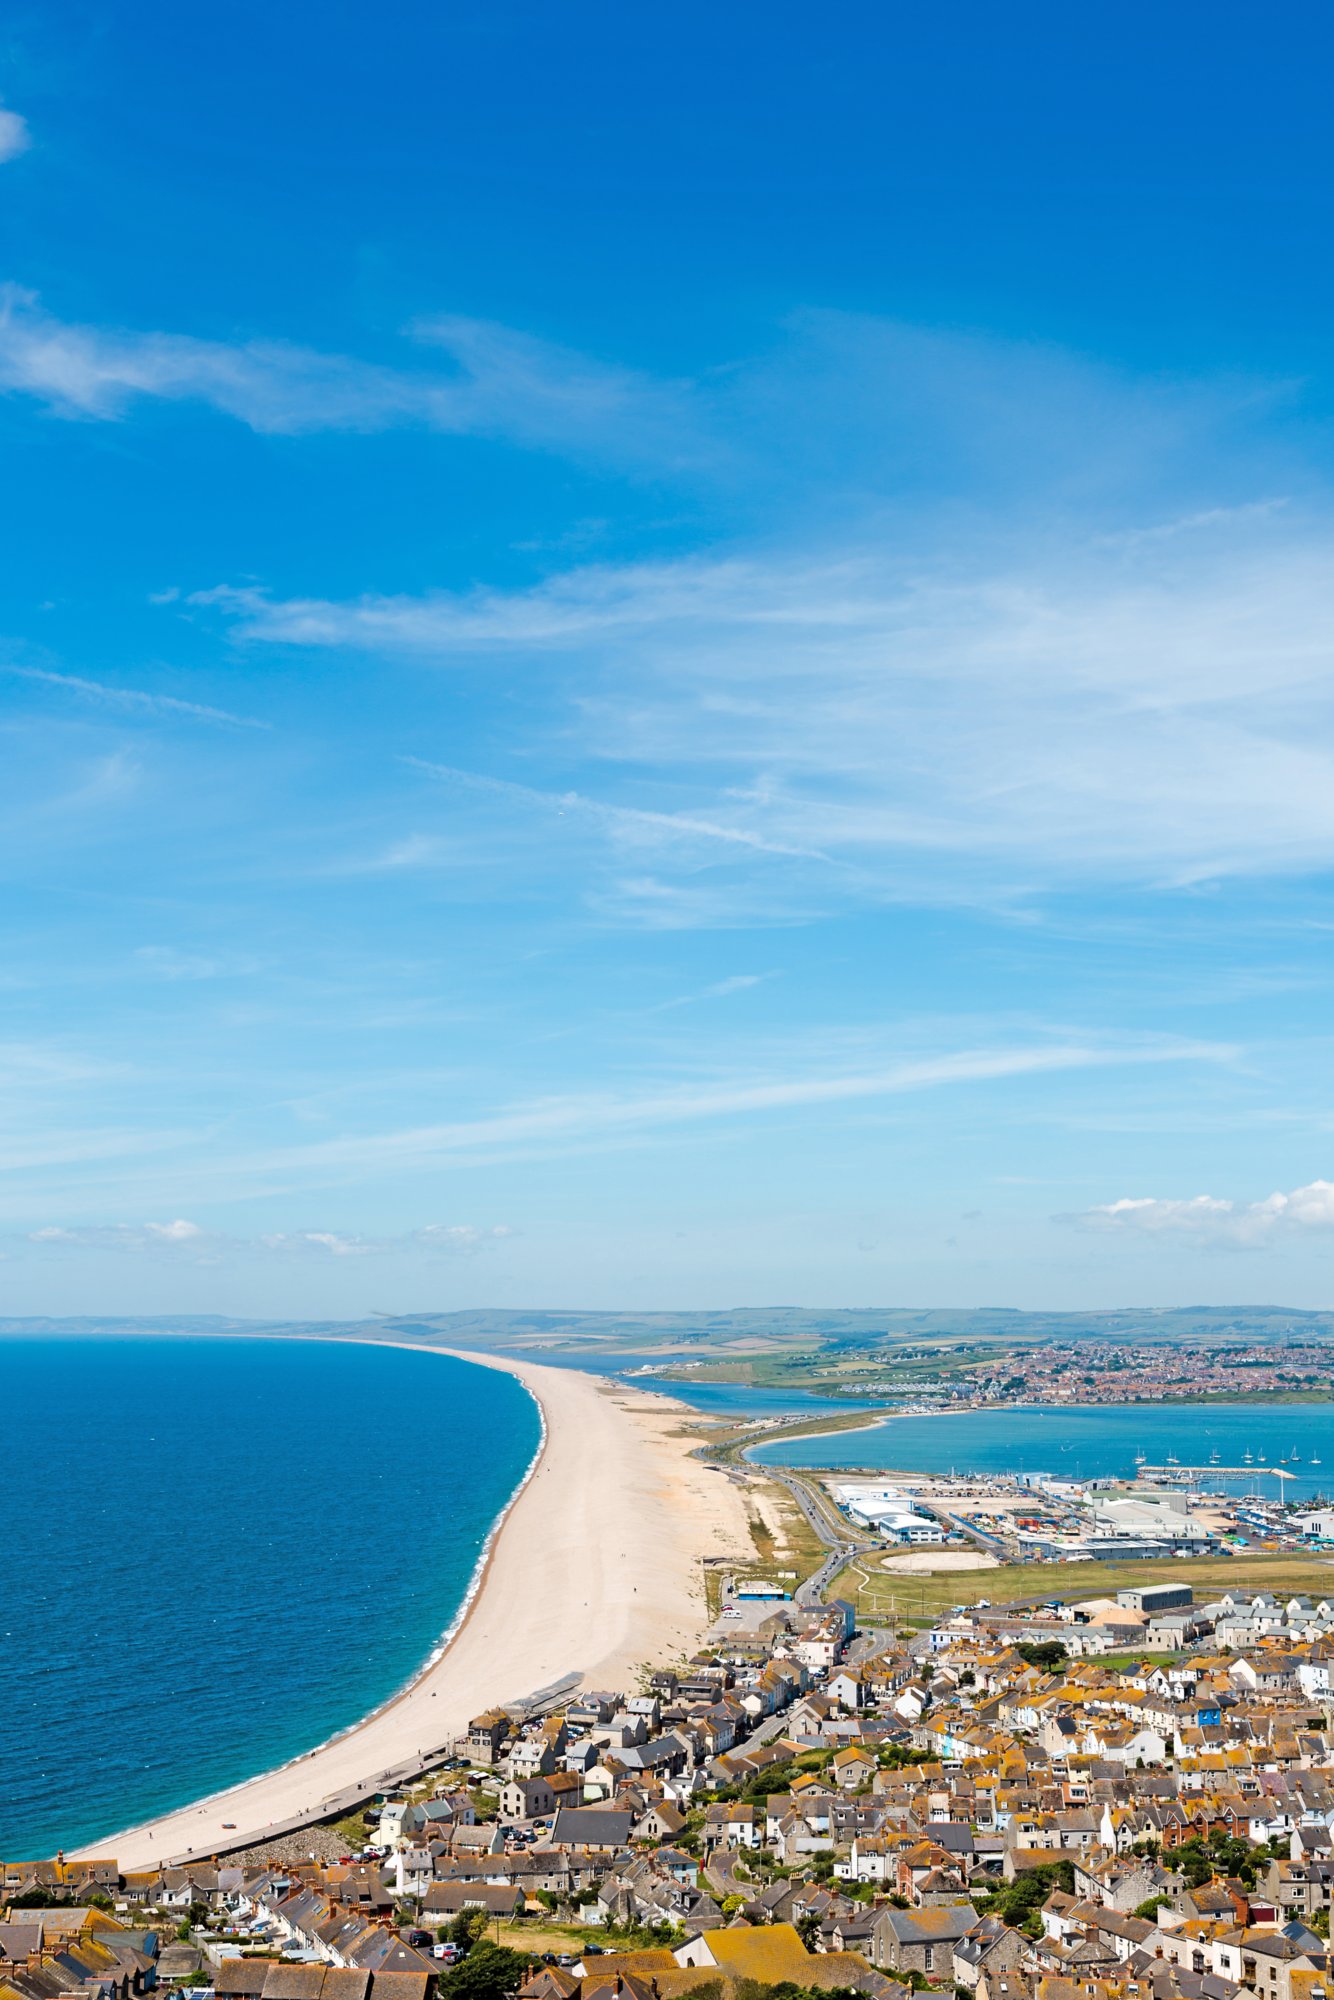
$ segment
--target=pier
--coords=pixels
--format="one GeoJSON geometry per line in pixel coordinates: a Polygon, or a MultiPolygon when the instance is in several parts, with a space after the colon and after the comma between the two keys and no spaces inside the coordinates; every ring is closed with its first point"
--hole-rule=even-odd
{"type": "Polygon", "coordinates": [[[1138,1463],[1135,1468],[1135,1476],[1176,1481],[1194,1480],[1210,1477],[1253,1477],[1274,1476],[1280,1479],[1315,1476],[1308,1466],[1298,1470],[1290,1464],[1276,1463],[1257,1463],[1238,1465],[1211,1464],[1203,1465],[1138,1463]]]}

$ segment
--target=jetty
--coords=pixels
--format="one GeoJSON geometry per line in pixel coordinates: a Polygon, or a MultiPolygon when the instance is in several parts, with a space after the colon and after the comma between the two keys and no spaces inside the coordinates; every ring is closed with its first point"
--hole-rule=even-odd
{"type": "Polygon", "coordinates": [[[1291,1465],[1258,1463],[1235,1465],[1217,1464],[1191,1465],[1174,1462],[1160,1465],[1145,1462],[1136,1464],[1135,1471],[1137,1477],[1180,1483],[1192,1482],[1211,1477],[1251,1477],[1274,1476],[1281,1479],[1311,1476],[1309,1471],[1296,1472],[1291,1465]]]}

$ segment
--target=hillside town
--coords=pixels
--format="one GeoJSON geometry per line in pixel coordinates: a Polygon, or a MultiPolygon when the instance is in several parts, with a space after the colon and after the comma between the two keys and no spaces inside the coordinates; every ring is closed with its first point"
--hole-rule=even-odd
{"type": "MultiPolygon", "coordinates": [[[[906,1399],[909,1407],[985,1408],[1000,1405],[1119,1408],[1131,1403],[1263,1399],[1281,1401],[1327,1400],[1332,1383],[1328,1344],[1314,1338],[1238,1338],[1229,1342],[1174,1342],[1080,1337],[1028,1343],[989,1339],[920,1346],[897,1344],[890,1353],[872,1343],[831,1356],[815,1349],[778,1369],[774,1379],[847,1398],[906,1399]]],[[[659,1363],[642,1371],[684,1381],[705,1370],[716,1379],[733,1379],[740,1371],[692,1361],[676,1361],[668,1368],[659,1363]]]]}
{"type": "Polygon", "coordinates": [[[1094,1403],[1112,1406],[1183,1396],[1195,1400],[1212,1395],[1227,1397],[1327,1392],[1330,1379],[1328,1348],[1312,1340],[1268,1342],[1242,1339],[1230,1344],[1170,1346],[1149,1342],[1083,1341],[1012,1349],[999,1364],[988,1364],[977,1371],[976,1386],[990,1399],[1086,1406],[1094,1403]]]}
{"type": "Polygon", "coordinates": [[[912,1990],[1010,2000],[1329,2000],[1329,1916],[1334,1888],[1334,1616],[1328,1603],[1240,1595],[1197,1605],[1189,1585],[1147,1585],[1106,1600],[963,1608],[911,1635],[858,1634],[851,1605],[747,1596],[741,1579],[696,1657],[629,1690],[575,1690],[545,1711],[497,1708],[479,1714],[426,1784],[370,1801],[354,1820],[306,1828],[270,1845],[135,1873],[108,1859],[7,1861],[1,1871],[0,2000],[119,2000],[171,1986],[234,2000],[717,2000],[832,1993],[898,2000],[912,1990]]]}

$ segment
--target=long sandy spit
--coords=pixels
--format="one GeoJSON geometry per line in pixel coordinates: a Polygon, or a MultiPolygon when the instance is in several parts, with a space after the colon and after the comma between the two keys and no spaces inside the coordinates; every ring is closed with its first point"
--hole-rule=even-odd
{"type": "Polygon", "coordinates": [[[192,1855],[204,1860],[265,1836],[301,1815],[317,1817],[325,1801],[444,1744],[486,1708],[523,1698],[573,1673],[588,1686],[632,1689],[643,1666],[670,1663],[693,1650],[706,1619],[701,1557],[743,1554],[749,1545],[744,1501],[728,1477],[691,1457],[692,1440],[679,1434],[688,1411],[664,1396],[638,1392],[587,1374],[507,1358],[459,1353],[456,1358],[514,1373],[540,1404],[546,1435],[533,1469],[498,1530],[468,1613],[445,1650],[398,1696],[355,1726],[296,1760],[147,1824],[97,1840],[81,1853],[116,1858],[122,1870],[139,1870],[192,1855]]]}

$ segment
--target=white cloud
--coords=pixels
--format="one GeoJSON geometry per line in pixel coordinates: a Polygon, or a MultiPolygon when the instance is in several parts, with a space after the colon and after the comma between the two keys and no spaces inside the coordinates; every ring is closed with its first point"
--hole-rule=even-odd
{"type": "Polygon", "coordinates": [[[518,1149],[559,1147],[712,1120],[882,1098],[936,1088],[1077,1070],[1170,1062],[1230,1061],[1234,1051],[1217,1044],[1142,1040],[1131,1044],[1053,1043],[1022,1048],[965,1050],[898,1063],[877,1070],[796,1077],[731,1077],[694,1086],[622,1095],[603,1093],[551,1097],[520,1103],[477,1118],[370,1134],[354,1135],[278,1149],[246,1163],[246,1172],[370,1172],[428,1160],[445,1162],[518,1149]]]}
{"type": "Polygon", "coordinates": [[[360,1256],[371,1253],[374,1245],[360,1238],[329,1231],[315,1231],[264,1234],[259,1240],[263,1248],[274,1251],[287,1252],[318,1251],[337,1257],[360,1256]]]}
{"type": "Polygon", "coordinates": [[[515,1231],[504,1225],[489,1226],[430,1224],[395,1236],[371,1237],[319,1230],[264,1235],[258,1240],[265,1249],[283,1252],[312,1251],[338,1257],[381,1255],[406,1252],[422,1252],[448,1254],[473,1254],[487,1245],[506,1241],[515,1231]]]}
{"type": "MultiPolygon", "coordinates": [[[[139,396],[202,398],[261,429],[378,428],[406,422],[574,450],[629,450],[639,463],[669,467],[674,440],[705,440],[701,463],[745,465],[745,492],[780,493],[784,534],[671,560],[575,565],[524,588],[293,598],[226,584],[188,594],[192,611],[214,607],[241,640],[537,671],[563,707],[545,744],[525,727],[523,771],[547,750],[575,765],[578,790],[451,775],[496,800],[577,819],[617,865],[628,848],[652,849],[656,866],[588,886],[599,914],[653,928],[810,918],[849,903],[990,901],[1092,883],[1188,887],[1217,877],[1305,873],[1334,865],[1334,516],[1307,472],[1293,480],[1305,504],[1277,490],[1285,468],[1258,430],[1286,386],[1135,381],[1058,351],[817,313],[796,319],[776,353],[692,384],[654,382],[487,323],[442,317],[414,329],[451,356],[454,373],[432,376],[299,349],[68,327],[16,292],[0,332],[0,379],[77,415],[118,416],[139,396]],[[730,871],[725,891],[699,881],[705,868],[730,871]]],[[[375,865],[427,866],[443,854],[424,827],[375,865]]]]}
{"type": "Polygon", "coordinates": [[[1334,527],[1311,518],[1282,527],[1269,512],[1205,524],[1186,540],[1111,551],[1084,544],[974,553],[925,566],[867,546],[825,563],[766,557],[575,570],[524,592],[274,602],[253,591],[210,593],[245,639],[450,659],[492,653],[573,655],[579,752],[700,802],[663,814],[642,803],[646,780],[634,776],[634,805],[510,786],[507,796],[595,821],[614,839],[689,831],[795,861],[837,861],[839,874],[808,890],[820,900],[933,897],[1097,880],[1185,884],[1220,876],[1314,870],[1334,863],[1334,720],[1327,697],[1334,670],[1334,527]]]}
{"type": "Polygon", "coordinates": [[[268,729],[270,724],[210,706],[159,693],[110,685],[79,676],[9,663],[0,663],[0,671],[30,681],[62,689],[106,705],[152,715],[171,717],[182,716],[191,719],[250,729],[268,729]]]}
{"type": "Polygon", "coordinates": [[[490,793],[520,805],[591,821],[621,840],[633,844],[647,841],[656,847],[663,841],[714,842],[792,858],[825,859],[815,852],[769,841],[745,826],[690,814],[668,813],[602,802],[573,791],[555,793],[410,757],[403,760],[432,777],[490,793]]]}
{"type": "Polygon", "coordinates": [[[1334,1181],[1318,1180],[1287,1193],[1277,1192],[1249,1204],[1206,1195],[1183,1198],[1134,1197],[1098,1206],[1075,1218],[1083,1226],[1105,1230],[1128,1230],[1156,1236],[1184,1237],[1242,1247],[1259,1247],[1308,1232],[1334,1231],[1334,1181]]]}
{"type": "Polygon", "coordinates": [[[481,1227],[470,1225],[437,1225],[426,1226],[412,1233],[408,1241],[425,1250],[467,1255],[475,1253],[489,1244],[500,1243],[513,1237],[516,1232],[508,1226],[500,1225],[481,1227]]]}
{"type": "Polygon", "coordinates": [[[659,1003],[649,1009],[650,1013],[661,1013],[695,1005],[703,1001],[727,997],[749,990],[770,978],[772,973],[734,975],[716,982],[695,992],[687,993],[659,1003]]]}
{"type": "Polygon", "coordinates": [[[28,149],[31,143],[31,135],[25,119],[21,114],[0,106],[0,164],[12,160],[28,149]]]}
{"type": "Polygon", "coordinates": [[[31,396],[66,418],[117,420],[139,401],[200,402],[258,432],[294,435],[328,431],[373,433],[409,425],[449,434],[503,437],[532,448],[605,458],[621,464],[680,462],[699,451],[688,410],[673,388],[491,324],[454,317],[422,322],[414,329],[419,342],[443,349],[453,364],[452,374],[392,367],[276,341],[218,342],[181,334],[122,330],[63,322],[43,309],[34,293],[13,285],[0,289],[0,389],[31,396]]]}
{"type": "Polygon", "coordinates": [[[707,987],[699,997],[704,998],[726,997],[738,992],[745,991],[764,982],[771,974],[740,974],[730,976],[707,987]]]}
{"type": "Polygon", "coordinates": [[[27,1240],[36,1246],[78,1249],[107,1249],[137,1251],[184,1248],[199,1250],[209,1241],[206,1233],[199,1225],[184,1219],[174,1221],[65,1227],[49,1226],[30,1232],[27,1240]]]}
{"type": "Polygon", "coordinates": [[[396,1235],[377,1237],[324,1229],[264,1233],[253,1239],[209,1231],[190,1221],[179,1219],[167,1223],[149,1222],[135,1224],[49,1225],[28,1232],[25,1241],[41,1250],[194,1251],[213,1264],[228,1256],[267,1253],[343,1258],[403,1253],[468,1255],[511,1238],[515,1232],[506,1225],[431,1224],[396,1235]]]}

